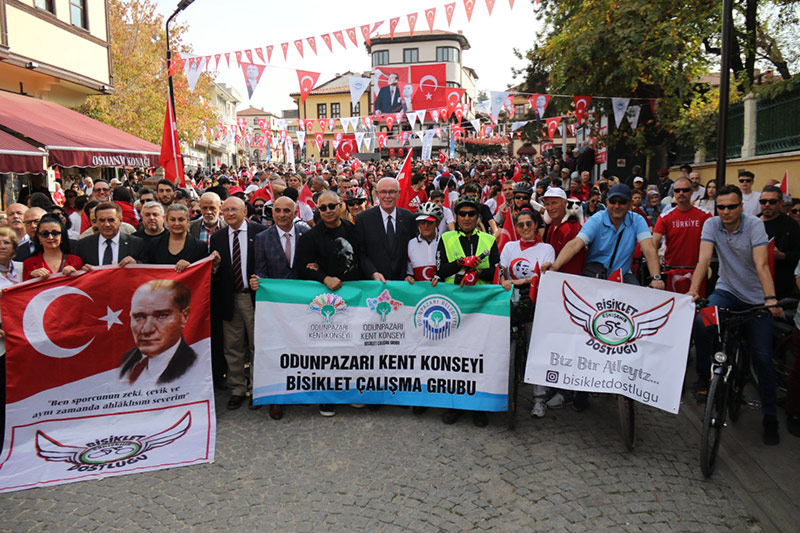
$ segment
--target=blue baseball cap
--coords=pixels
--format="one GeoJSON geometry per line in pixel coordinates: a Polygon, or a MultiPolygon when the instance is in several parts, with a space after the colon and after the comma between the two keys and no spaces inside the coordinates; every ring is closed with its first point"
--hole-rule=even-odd
{"type": "Polygon", "coordinates": [[[607,199],[610,199],[614,197],[620,197],[630,201],[631,197],[631,190],[628,185],[624,184],[616,184],[610,188],[607,195],[607,199]]]}

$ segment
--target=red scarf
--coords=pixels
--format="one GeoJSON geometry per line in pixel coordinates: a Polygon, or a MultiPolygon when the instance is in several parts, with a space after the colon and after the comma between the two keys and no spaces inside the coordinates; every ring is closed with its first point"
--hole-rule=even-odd
{"type": "Polygon", "coordinates": [[[538,244],[542,242],[540,238],[536,235],[533,240],[528,241],[520,239],[519,244],[520,242],[520,247],[521,251],[523,251],[538,244]]]}

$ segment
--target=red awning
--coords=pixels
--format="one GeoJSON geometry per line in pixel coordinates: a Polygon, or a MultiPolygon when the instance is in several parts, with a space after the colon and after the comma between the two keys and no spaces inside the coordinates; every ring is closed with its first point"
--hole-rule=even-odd
{"type": "Polygon", "coordinates": [[[0,131],[0,173],[26,173],[43,174],[45,166],[44,158],[47,154],[43,151],[1,130],[0,131]]]}
{"type": "Polygon", "coordinates": [[[23,135],[45,146],[49,156],[49,165],[58,165],[66,167],[158,167],[160,147],[98,121],[54,103],[12,93],[0,92],[0,125],[23,135]]]}

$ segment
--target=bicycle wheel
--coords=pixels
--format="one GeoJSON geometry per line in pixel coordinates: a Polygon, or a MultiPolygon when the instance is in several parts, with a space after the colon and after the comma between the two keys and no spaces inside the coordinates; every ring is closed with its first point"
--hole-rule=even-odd
{"type": "Polygon", "coordinates": [[[703,421],[701,439],[701,452],[700,456],[701,470],[705,477],[710,477],[714,471],[721,438],[721,432],[725,424],[726,408],[728,389],[727,385],[719,374],[715,374],[708,391],[703,421]]]}
{"type": "Polygon", "coordinates": [[[750,365],[749,358],[745,361],[746,352],[740,344],[734,348],[734,367],[730,381],[730,396],[728,404],[728,414],[732,422],[736,422],[741,412],[741,407],[744,402],[744,390],[747,380],[747,376],[750,371],[750,365]]]}
{"type": "Polygon", "coordinates": [[[633,451],[635,444],[635,401],[622,395],[618,395],[617,400],[619,424],[620,432],[626,447],[628,451],[633,451]]]}
{"type": "Polygon", "coordinates": [[[791,329],[785,331],[776,327],[775,332],[773,355],[773,361],[776,372],[776,381],[777,389],[781,396],[785,396],[788,388],[789,378],[795,364],[795,359],[791,329]]]}

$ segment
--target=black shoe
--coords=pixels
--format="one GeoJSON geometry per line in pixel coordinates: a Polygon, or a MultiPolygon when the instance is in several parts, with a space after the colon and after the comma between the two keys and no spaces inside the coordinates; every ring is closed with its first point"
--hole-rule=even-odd
{"type": "Polygon", "coordinates": [[[578,412],[582,412],[589,408],[588,392],[576,392],[573,401],[573,409],[578,412]]]}
{"type": "Polygon", "coordinates": [[[239,409],[246,399],[244,395],[232,395],[229,400],[227,404],[227,410],[234,410],[239,409]]]}
{"type": "Polygon", "coordinates": [[[800,414],[792,414],[787,416],[787,430],[792,436],[800,437],[800,414]]]}
{"type": "Polygon", "coordinates": [[[473,413],[473,424],[477,427],[486,427],[488,424],[488,416],[486,412],[477,411],[473,413]]]}
{"type": "Polygon", "coordinates": [[[419,406],[415,406],[412,408],[412,412],[416,415],[420,415],[427,411],[428,407],[419,406]]]}
{"type": "Polygon", "coordinates": [[[766,445],[773,446],[779,444],[780,440],[778,432],[778,421],[776,416],[765,416],[763,420],[763,425],[764,429],[762,438],[762,442],[766,445]]]}
{"type": "Polygon", "coordinates": [[[449,409],[444,412],[442,418],[443,423],[450,425],[455,423],[460,417],[462,413],[460,410],[449,409]]]}
{"type": "Polygon", "coordinates": [[[331,404],[319,404],[319,414],[325,417],[330,417],[335,416],[335,405],[331,404]]]}

